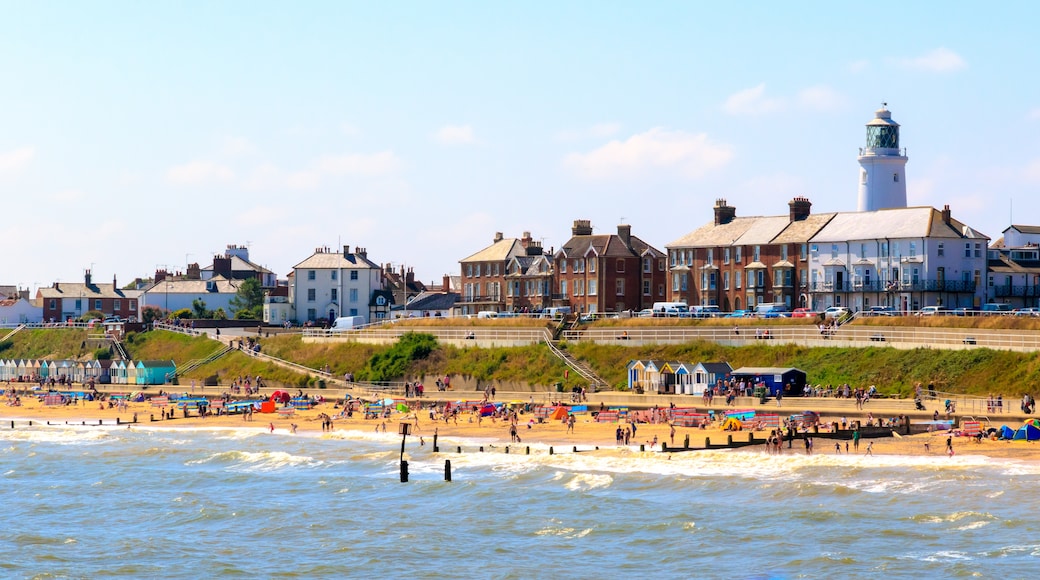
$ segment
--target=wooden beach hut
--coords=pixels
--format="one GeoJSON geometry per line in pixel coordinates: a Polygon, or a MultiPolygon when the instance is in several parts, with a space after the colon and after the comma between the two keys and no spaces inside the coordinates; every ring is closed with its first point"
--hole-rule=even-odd
{"type": "Polygon", "coordinates": [[[642,382],[643,375],[645,371],[645,361],[639,360],[630,360],[627,366],[627,374],[628,390],[636,390],[645,388],[642,382]]]}
{"type": "Polygon", "coordinates": [[[137,385],[137,367],[135,361],[128,361],[124,363],[126,371],[126,380],[124,384],[131,385],[137,385]]]}
{"type": "Polygon", "coordinates": [[[725,362],[699,362],[693,367],[692,371],[693,377],[690,394],[699,395],[703,395],[706,389],[717,384],[719,380],[726,380],[732,371],[732,366],[725,362]]]}
{"type": "Polygon", "coordinates": [[[168,381],[168,377],[172,376],[176,371],[176,364],[171,360],[147,360],[137,362],[137,384],[142,385],[160,385],[164,384],[168,381]]]}
{"type": "Polygon", "coordinates": [[[750,381],[757,386],[761,385],[768,389],[768,396],[774,396],[782,390],[784,396],[802,396],[807,376],[805,372],[793,367],[742,367],[731,372],[731,376],[736,379],[744,379],[750,381]]]}

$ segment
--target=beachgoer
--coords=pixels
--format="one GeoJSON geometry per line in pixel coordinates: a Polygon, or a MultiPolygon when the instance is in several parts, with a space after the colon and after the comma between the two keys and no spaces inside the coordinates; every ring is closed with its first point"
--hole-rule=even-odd
{"type": "Polygon", "coordinates": [[[866,449],[865,455],[869,455],[872,456],[872,450],[873,442],[871,441],[872,442],[868,442],[866,449]]]}
{"type": "Polygon", "coordinates": [[[948,456],[952,457],[954,454],[954,452],[952,444],[952,436],[948,436],[946,440],[946,451],[948,455],[948,456]]]}
{"type": "Polygon", "coordinates": [[[271,433],[273,433],[275,430],[275,426],[274,428],[273,422],[269,424],[269,428],[271,433]]]}
{"type": "Polygon", "coordinates": [[[674,425],[670,425],[670,442],[673,446],[674,444],[674,438],[676,430],[674,425]]]}
{"type": "Polygon", "coordinates": [[[841,454],[841,446],[840,442],[836,442],[835,445],[835,450],[836,454],[841,454]]]}

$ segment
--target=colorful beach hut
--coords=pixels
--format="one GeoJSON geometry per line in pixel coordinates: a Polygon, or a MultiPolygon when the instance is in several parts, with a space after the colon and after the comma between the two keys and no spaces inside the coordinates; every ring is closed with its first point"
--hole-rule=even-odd
{"type": "Polygon", "coordinates": [[[146,360],[136,362],[137,373],[136,376],[136,384],[143,385],[161,385],[166,383],[169,377],[174,375],[176,371],[176,364],[171,360],[146,360]]]}
{"type": "Polygon", "coordinates": [[[738,380],[745,379],[757,386],[762,385],[768,390],[769,396],[774,396],[782,390],[784,396],[802,396],[807,376],[805,372],[793,367],[742,367],[732,371],[731,377],[738,380]]]}
{"type": "Polygon", "coordinates": [[[731,364],[724,362],[700,362],[692,367],[692,380],[690,383],[690,391],[686,394],[699,395],[703,395],[707,388],[715,386],[719,380],[726,380],[732,371],[731,364]]]}

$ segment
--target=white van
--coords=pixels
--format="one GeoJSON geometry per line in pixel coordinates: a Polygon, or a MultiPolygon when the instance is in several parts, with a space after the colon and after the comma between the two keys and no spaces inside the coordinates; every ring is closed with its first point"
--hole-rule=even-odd
{"type": "Polygon", "coordinates": [[[347,316],[337,318],[329,329],[330,331],[339,332],[353,329],[364,325],[365,323],[364,317],[360,316],[347,316]]]}
{"type": "Polygon", "coordinates": [[[499,313],[495,311],[479,311],[476,317],[479,319],[494,319],[498,317],[499,313]]]}
{"type": "Polygon", "coordinates": [[[542,312],[542,318],[551,318],[555,319],[564,317],[571,313],[571,306],[561,306],[559,307],[551,307],[545,308],[542,312]]]}
{"type": "Polygon", "coordinates": [[[654,317],[689,317],[689,308],[686,302],[655,302],[652,309],[654,317]]]}

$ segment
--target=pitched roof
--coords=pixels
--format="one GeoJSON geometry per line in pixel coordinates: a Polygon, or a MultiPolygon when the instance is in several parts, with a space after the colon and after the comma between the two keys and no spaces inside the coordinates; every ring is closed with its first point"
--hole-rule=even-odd
{"type": "Polygon", "coordinates": [[[664,246],[668,248],[705,247],[727,246],[733,245],[736,240],[754,226],[759,217],[735,217],[728,223],[717,225],[713,221],[664,246]]]}
{"type": "MultiPolygon", "coordinates": [[[[267,274],[271,273],[269,270],[250,261],[244,259],[237,255],[233,255],[230,257],[231,261],[231,272],[246,271],[252,271],[267,274]]],[[[213,266],[211,265],[201,269],[203,271],[213,271],[213,266]]]]}
{"type": "Polygon", "coordinates": [[[208,293],[235,294],[238,290],[238,286],[235,282],[227,280],[221,276],[216,276],[208,280],[189,280],[167,279],[153,284],[144,291],[153,294],[204,294],[208,293]]]}
{"type": "Polygon", "coordinates": [[[804,219],[790,222],[788,226],[771,242],[775,244],[796,243],[805,243],[820,231],[836,214],[832,213],[816,214],[811,214],[804,219]]]}
{"type": "Polygon", "coordinates": [[[466,258],[460,260],[460,263],[475,262],[502,262],[507,260],[514,256],[525,253],[519,238],[504,238],[495,242],[489,246],[466,258]]]}
{"type": "Polygon", "coordinates": [[[584,256],[591,248],[599,257],[639,257],[648,252],[658,256],[664,255],[662,252],[636,236],[629,236],[629,246],[616,234],[574,235],[565,243],[561,247],[558,253],[568,257],[584,256]]]}
{"type": "Polygon", "coordinates": [[[916,238],[931,238],[978,239],[989,238],[953,218],[948,225],[943,221],[941,211],[931,207],[910,207],[885,209],[866,212],[839,212],[810,240],[814,242],[845,242],[853,240],[916,238]]]}
{"type": "Polygon", "coordinates": [[[730,373],[732,369],[731,365],[726,362],[703,362],[699,364],[707,371],[717,375],[730,373]]]}
{"type": "Polygon", "coordinates": [[[345,254],[338,252],[326,252],[316,252],[306,259],[294,266],[294,269],[378,269],[379,267],[365,256],[357,253],[345,254]]]}
{"type": "Polygon", "coordinates": [[[56,287],[43,287],[38,290],[38,296],[45,298],[117,298],[119,299],[126,298],[124,291],[118,288],[114,288],[111,283],[98,285],[94,284],[57,282],[56,287]]]}
{"type": "Polygon", "coordinates": [[[460,299],[460,295],[452,292],[442,292],[432,293],[419,294],[405,306],[405,310],[421,311],[438,310],[450,310],[460,299]]]}
{"type": "Polygon", "coordinates": [[[1003,230],[1005,232],[1010,229],[1014,229],[1021,233],[1026,234],[1040,234],[1040,226],[1024,225],[1016,225],[1014,224],[1003,230]]]}

